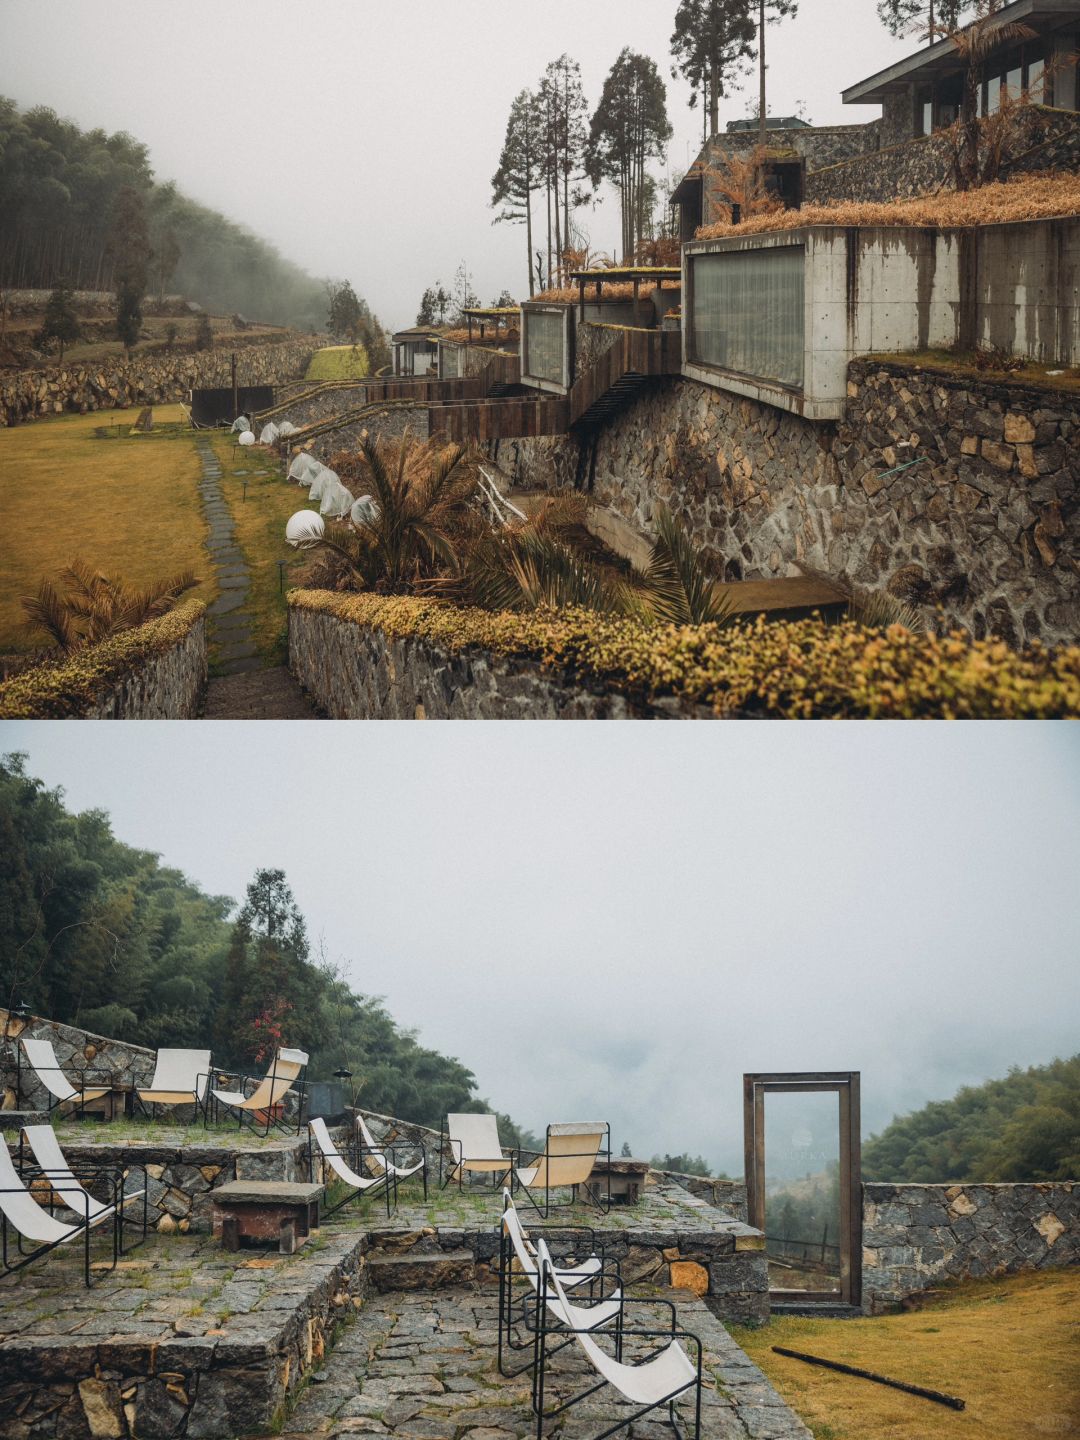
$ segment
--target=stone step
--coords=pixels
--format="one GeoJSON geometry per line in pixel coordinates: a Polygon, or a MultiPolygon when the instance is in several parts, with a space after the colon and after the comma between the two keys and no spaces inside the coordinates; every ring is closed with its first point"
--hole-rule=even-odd
{"type": "Polygon", "coordinates": [[[374,1251],[369,1254],[367,1265],[369,1279],[378,1291],[392,1291],[431,1290],[472,1284],[475,1278],[475,1261],[470,1251],[463,1250],[460,1255],[447,1254],[417,1255],[407,1253],[403,1255],[374,1251]]]}

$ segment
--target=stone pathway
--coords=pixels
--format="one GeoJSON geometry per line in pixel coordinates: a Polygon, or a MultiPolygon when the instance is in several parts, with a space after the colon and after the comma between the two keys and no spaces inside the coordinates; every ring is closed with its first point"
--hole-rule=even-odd
{"type": "MultiPolygon", "coordinates": [[[[341,1334],[321,1369],[316,1371],[281,1429],[282,1440],[334,1440],[355,1434],[392,1435],[395,1440],[522,1440],[536,1433],[528,1372],[508,1380],[497,1371],[497,1297],[490,1292],[448,1291],[435,1294],[395,1292],[367,1302],[356,1321],[341,1334]]],[[[810,1440],[810,1432],[701,1302],[672,1291],[681,1325],[700,1338],[705,1348],[705,1381],[702,1405],[702,1440],[810,1440]]],[[[545,1433],[567,1440],[596,1435],[618,1419],[619,1405],[608,1388],[545,1426],[545,1433]]],[[[584,1361],[575,1346],[552,1359],[547,1395],[549,1400],[580,1392],[589,1382],[584,1361]]],[[[630,1440],[670,1440],[671,1433],[660,1412],[632,1425],[630,1440]]],[[[663,1312],[645,1304],[635,1318],[659,1321],[663,1312]]],[[[627,1359],[634,1344],[653,1346],[654,1340],[627,1340],[627,1359]]],[[[515,1369],[524,1357],[516,1352],[506,1368],[515,1369]]]]}
{"type": "Polygon", "coordinates": [[[250,591],[250,575],[242,552],[236,542],[234,523],[221,487],[222,467],[208,439],[199,438],[197,446],[203,472],[200,484],[203,512],[210,527],[207,547],[221,594],[208,607],[211,653],[218,673],[208,683],[202,719],[312,719],[321,718],[285,666],[264,668],[251,629],[250,616],[243,611],[250,591]]]}

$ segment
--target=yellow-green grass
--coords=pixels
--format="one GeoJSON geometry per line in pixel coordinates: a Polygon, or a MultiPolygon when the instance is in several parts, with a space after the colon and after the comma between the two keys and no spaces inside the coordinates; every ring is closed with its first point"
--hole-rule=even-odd
{"type": "Polygon", "coordinates": [[[287,547],[284,540],[286,521],[295,512],[306,507],[306,490],[286,480],[284,463],[274,451],[258,447],[239,447],[234,436],[216,431],[212,440],[222,467],[221,487],[235,524],[235,537],[250,573],[250,589],[242,612],[250,618],[252,635],[260,655],[270,665],[284,662],[287,610],[286,591],[307,571],[308,559],[287,547]],[[283,575],[278,572],[280,561],[286,562],[283,575]]]}
{"type": "Polygon", "coordinates": [[[58,416],[0,430],[0,482],[5,534],[4,564],[0,570],[0,649],[19,652],[41,648],[46,638],[24,629],[20,597],[36,592],[41,578],[54,578],[77,557],[130,583],[145,584],[191,568],[203,581],[190,595],[210,602],[218,592],[203,544],[207,535],[197,485],[200,469],[192,432],[180,429],[180,406],[156,407],[155,424],[175,427],[132,437],[129,432],[139,412],[134,410],[58,416]],[[97,438],[102,429],[110,438],[97,438]]]}
{"type": "Polygon", "coordinates": [[[918,1311],[850,1321],[785,1318],[755,1330],[730,1327],[737,1340],[820,1440],[997,1440],[1022,1440],[1080,1435],[1080,1269],[1072,1268],[968,1283],[918,1311]],[[773,1354],[773,1345],[799,1350],[962,1398],[967,1404],[962,1412],[870,1382],[773,1354]]]}
{"type": "Polygon", "coordinates": [[[942,371],[952,375],[998,385],[1032,386],[1067,391],[1074,395],[1080,393],[1080,366],[1069,366],[1024,359],[1011,370],[980,368],[974,351],[930,350],[901,354],[877,354],[864,357],[869,362],[942,371]]]}
{"type": "Polygon", "coordinates": [[[354,347],[349,345],[328,347],[319,350],[311,357],[305,378],[309,380],[337,380],[365,378],[369,373],[369,362],[365,348],[361,343],[354,347]]]}

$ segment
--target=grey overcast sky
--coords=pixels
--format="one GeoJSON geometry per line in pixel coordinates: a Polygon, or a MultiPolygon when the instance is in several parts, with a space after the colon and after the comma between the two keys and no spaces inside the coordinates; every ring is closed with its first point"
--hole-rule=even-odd
{"type": "Polygon", "coordinates": [[[1080,727],[1037,723],[946,725],[458,725],[10,722],[0,728],[2,750],[26,750],[31,773],[65,789],[72,809],[106,808],[122,841],[155,851],[211,892],[241,896],[256,867],[282,866],[312,929],[362,992],[383,995],[395,1019],[475,1070],[482,1094],[536,1131],[555,1120],[606,1118],[637,1154],[690,1149],[733,1169],[740,1167],[741,1075],[746,1070],[861,1069],[867,1134],[893,1115],[970,1083],[1080,1050],[1080,727]]]}
{"type": "MultiPolygon", "coordinates": [[[[15,0],[0,0],[0,91],[26,106],[44,103],[85,126],[128,131],[148,145],[156,174],[276,243],[284,253],[316,274],[350,279],[389,327],[412,324],[423,288],[439,277],[448,283],[464,258],[482,301],[525,288],[524,229],[491,223],[490,178],[496,169],[511,99],[564,50],[580,61],[590,112],[598,103],[605,76],[624,44],[653,57],[667,81],[674,131],[666,172],[680,176],[701,145],[701,112],[688,110],[689,87],[670,79],[669,43],[677,0],[305,0],[15,0]]],[[[877,18],[875,0],[801,0],[797,18],[774,26],[768,38],[770,113],[790,114],[800,101],[814,123],[858,123],[875,118],[878,107],[843,107],[839,91],[913,49],[916,42],[893,40],[877,18]]],[[[599,207],[581,217],[595,249],[618,248],[616,196],[606,191],[599,207]]],[[[723,105],[720,122],[745,116],[753,84],[723,105]]]]}

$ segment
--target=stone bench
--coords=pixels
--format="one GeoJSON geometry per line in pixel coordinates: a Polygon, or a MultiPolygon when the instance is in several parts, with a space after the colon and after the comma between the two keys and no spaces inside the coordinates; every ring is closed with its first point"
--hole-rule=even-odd
{"type": "Polygon", "coordinates": [[[629,1157],[613,1157],[609,1160],[597,1160],[589,1178],[589,1184],[599,1196],[606,1194],[608,1178],[612,1203],[638,1204],[650,1167],[649,1162],[629,1157]]]}
{"type": "Polygon", "coordinates": [[[245,1240],[261,1245],[277,1242],[281,1254],[292,1254],[319,1226],[319,1202],[325,1191],[324,1185],[278,1181],[252,1181],[238,1180],[227,1183],[211,1191],[213,1235],[221,1240],[225,1250],[237,1251],[245,1240]]]}

